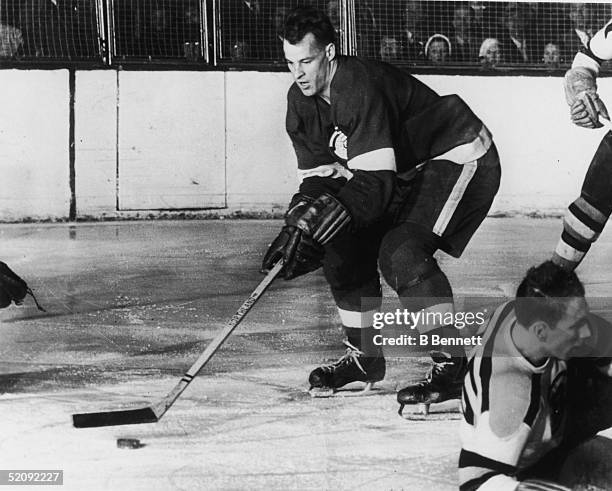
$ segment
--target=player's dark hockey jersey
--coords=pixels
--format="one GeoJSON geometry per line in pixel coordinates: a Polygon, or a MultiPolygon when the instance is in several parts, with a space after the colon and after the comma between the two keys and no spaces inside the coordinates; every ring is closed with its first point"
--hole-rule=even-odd
{"type": "MultiPolygon", "coordinates": [[[[435,158],[448,160],[461,164],[475,161],[484,155],[491,145],[491,137],[487,129],[460,97],[453,95],[442,97],[409,74],[389,64],[352,57],[339,57],[337,70],[331,83],[329,104],[319,97],[306,97],[294,83],[288,93],[286,127],[297,155],[300,182],[315,177],[337,180],[331,186],[340,199],[349,207],[356,222],[366,224],[382,213],[389,198],[390,184],[372,181],[372,173],[380,172],[383,180],[389,180],[388,173],[401,178],[410,177],[416,166],[435,158]],[[368,205],[360,207],[351,205],[361,200],[368,205]],[[354,177],[356,182],[343,186],[354,177]],[[380,203],[371,197],[378,196],[380,203]]],[[[300,189],[307,194],[314,194],[311,181],[300,189]]]]}

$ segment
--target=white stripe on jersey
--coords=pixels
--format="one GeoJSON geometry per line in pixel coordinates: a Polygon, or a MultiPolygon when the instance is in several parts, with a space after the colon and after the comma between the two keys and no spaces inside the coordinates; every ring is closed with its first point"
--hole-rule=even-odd
{"type": "Polygon", "coordinates": [[[393,148],[382,148],[361,154],[349,160],[348,167],[353,170],[374,171],[384,170],[397,171],[397,167],[395,157],[395,152],[393,148]]]}

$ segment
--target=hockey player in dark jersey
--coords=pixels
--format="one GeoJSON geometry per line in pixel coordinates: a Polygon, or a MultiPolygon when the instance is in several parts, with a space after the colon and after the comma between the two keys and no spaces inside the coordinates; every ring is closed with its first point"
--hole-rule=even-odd
{"type": "Polygon", "coordinates": [[[524,490],[559,491],[567,489],[556,484],[569,451],[612,425],[612,325],[589,311],[584,295],[584,287],[574,272],[565,270],[550,260],[529,270],[518,289],[516,299],[499,307],[481,331],[483,342],[470,356],[462,397],[463,419],[460,432],[462,447],[459,462],[460,491],[477,490],[524,490]]]}
{"type": "MultiPolygon", "coordinates": [[[[572,270],[578,266],[594,241],[598,238],[612,212],[612,132],[608,131],[602,140],[592,159],[583,183],[580,196],[569,207],[564,219],[563,231],[553,256],[554,262],[568,269],[572,270]]],[[[594,35],[585,49],[576,54],[571,68],[565,75],[565,91],[567,101],[571,108],[571,119],[576,125],[586,128],[602,128],[601,118],[610,119],[606,107],[598,96],[596,81],[601,63],[612,58],[612,21],[594,35]]]]}
{"type": "MultiPolygon", "coordinates": [[[[389,64],[337,55],[333,27],[325,15],[313,9],[298,8],[287,15],[284,36],[284,54],[295,81],[288,92],[286,126],[297,156],[300,185],[286,213],[285,225],[263,259],[263,270],[267,272],[278,259],[284,259],[284,279],[291,279],[323,267],[346,334],[347,353],[337,363],[315,369],[308,377],[313,391],[327,393],[354,381],[364,381],[367,387],[385,376],[385,360],[380,347],[374,344],[373,317],[381,303],[380,272],[399,297],[403,307],[412,311],[453,312],[452,288],[433,256],[438,249],[458,258],[490,208],[500,181],[499,157],[489,131],[458,95],[440,96],[412,76],[389,64]]],[[[466,363],[462,346],[436,355],[432,371],[423,381],[398,392],[399,404],[436,402],[459,397],[466,363]]],[[[461,333],[451,325],[416,326],[421,333],[434,330],[442,336],[457,337],[461,333]]]]}

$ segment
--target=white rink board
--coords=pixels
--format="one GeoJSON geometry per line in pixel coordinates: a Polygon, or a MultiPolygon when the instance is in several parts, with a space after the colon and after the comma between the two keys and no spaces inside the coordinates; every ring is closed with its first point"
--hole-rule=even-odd
{"type": "MultiPolygon", "coordinates": [[[[146,211],[226,207],[228,212],[243,210],[267,212],[284,208],[297,187],[295,154],[284,129],[286,93],[292,79],[288,73],[244,72],[206,72],[90,70],[76,72],[75,113],[75,190],[77,217],[112,217],[124,210],[146,211]]],[[[540,213],[561,212],[578,195],[585,171],[604,131],[579,129],[570,123],[560,77],[464,76],[421,75],[417,77],[442,94],[459,93],[491,129],[502,160],[502,185],[492,208],[495,213],[540,213]]],[[[0,183],[0,220],[67,219],[70,205],[69,156],[69,88],[67,71],[1,70],[0,74],[2,111],[0,130],[0,164],[3,174],[0,183]]],[[[598,82],[602,99],[612,104],[612,78],[601,78],[598,82]]]]}
{"type": "Polygon", "coordinates": [[[119,164],[118,189],[120,210],[144,210],[219,207],[225,206],[224,121],[223,72],[121,72],[119,76],[118,154],[119,164]]]}
{"type": "Polygon", "coordinates": [[[30,71],[14,70],[0,70],[0,159],[0,220],[37,219],[66,214],[70,204],[69,170],[69,95],[67,70],[34,70],[30,71]]]}

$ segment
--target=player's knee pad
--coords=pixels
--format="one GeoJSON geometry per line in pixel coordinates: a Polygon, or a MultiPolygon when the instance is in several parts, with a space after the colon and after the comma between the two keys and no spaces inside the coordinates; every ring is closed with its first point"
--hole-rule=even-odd
{"type": "Polygon", "coordinates": [[[397,293],[400,298],[413,297],[452,297],[452,292],[448,280],[439,267],[432,254],[436,251],[435,239],[430,232],[420,227],[405,224],[389,232],[385,237],[381,246],[379,257],[379,265],[383,276],[387,282],[397,293]]]}

